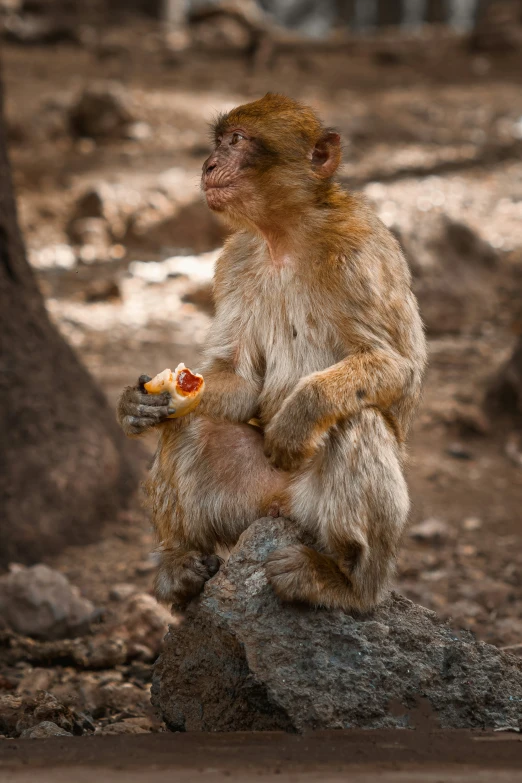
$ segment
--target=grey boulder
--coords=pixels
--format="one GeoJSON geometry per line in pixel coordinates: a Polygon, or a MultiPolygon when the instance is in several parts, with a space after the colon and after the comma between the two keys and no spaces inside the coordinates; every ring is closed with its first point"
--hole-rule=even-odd
{"type": "Polygon", "coordinates": [[[34,726],[23,731],[21,735],[22,738],[37,739],[47,738],[57,736],[64,736],[71,737],[74,735],[50,721],[44,721],[34,726]]]}
{"type": "Polygon", "coordinates": [[[11,571],[0,579],[0,617],[3,624],[17,633],[26,636],[49,640],[80,634],[86,631],[95,614],[95,607],[89,600],[81,596],[78,588],[72,585],[64,575],[45,565],[39,564],[28,568],[16,565],[11,567],[11,571]]]}
{"type": "Polygon", "coordinates": [[[207,584],[200,601],[192,605],[182,625],[171,626],[155,668],[151,700],[171,731],[304,730],[360,727],[367,728],[414,727],[429,718],[434,726],[461,728],[519,728],[522,722],[522,661],[476,639],[467,631],[456,632],[433,613],[393,592],[371,615],[357,617],[341,612],[282,604],[267,583],[263,565],[270,551],[299,541],[299,534],[288,520],[271,518],[257,521],[242,535],[227,564],[207,584]]]}

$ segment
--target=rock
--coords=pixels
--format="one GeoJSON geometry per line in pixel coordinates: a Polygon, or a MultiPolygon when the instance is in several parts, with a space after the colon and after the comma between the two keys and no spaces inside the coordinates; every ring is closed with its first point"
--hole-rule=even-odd
{"type": "Polygon", "coordinates": [[[361,727],[368,728],[411,727],[416,721],[409,710],[422,699],[428,702],[437,725],[456,728],[517,726],[522,720],[522,662],[462,631],[458,635],[428,610],[392,593],[376,611],[358,618],[344,613],[282,604],[267,583],[263,565],[270,551],[298,542],[297,530],[286,519],[264,519],[255,523],[242,535],[228,562],[206,586],[200,602],[190,608],[184,623],[170,631],[153,675],[152,701],[171,730],[222,731],[259,730],[305,730],[361,727]]]}
{"type": "Polygon", "coordinates": [[[464,519],[462,524],[464,529],[469,532],[473,532],[479,530],[482,526],[482,520],[477,517],[469,517],[464,519]]]}
{"type": "Polygon", "coordinates": [[[55,639],[79,634],[87,630],[95,612],[95,607],[90,601],[80,595],[79,589],[71,585],[65,576],[43,564],[39,564],[28,568],[17,566],[12,568],[11,572],[0,578],[0,614],[6,626],[23,635],[44,639],[55,639]]]}
{"type": "Polygon", "coordinates": [[[130,596],[125,602],[118,616],[118,624],[111,630],[111,634],[115,637],[123,639],[126,645],[129,658],[137,657],[143,660],[153,660],[159,652],[162,640],[168,629],[168,623],[174,621],[171,613],[151,596],[145,593],[138,593],[130,596]]]}
{"type": "Polygon", "coordinates": [[[78,722],[74,713],[71,709],[60,702],[51,694],[45,691],[40,691],[35,698],[27,698],[22,701],[22,713],[16,725],[16,732],[20,735],[34,728],[43,722],[50,722],[69,734],[76,733],[81,733],[81,726],[78,722]]]}
{"type": "Polygon", "coordinates": [[[150,719],[146,718],[130,718],[98,728],[95,733],[97,735],[111,735],[134,734],[147,734],[154,730],[154,725],[150,719]]]}
{"type": "Polygon", "coordinates": [[[155,570],[157,566],[155,561],[151,557],[151,559],[143,561],[136,566],[135,571],[136,575],[145,575],[151,573],[155,570]]]}
{"type": "Polygon", "coordinates": [[[192,203],[176,206],[173,213],[164,218],[158,210],[157,214],[135,213],[130,223],[128,232],[123,239],[124,243],[135,250],[162,251],[189,249],[197,254],[212,250],[221,246],[228,232],[225,226],[208,208],[202,198],[198,197],[196,191],[196,197],[192,203]]]}
{"type": "Polygon", "coordinates": [[[73,733],[67,731],[50,721],[43,721],[35,726],[27,729],[22,732],[20,736],[23,738],[38,739],[56,736],[73,736],[73,733]]]}
{"type": "Polygon", "coordinates": [[[144,141],[148,139],[152,136],[152,127],[147,123],[142,121],[140,122],[135,122],[128,126],[126,134],[127,138],[134,141],[144,141]]]}
{"type": "Polygon", "coordinates": [[[20,717],[22,710],[22,697],[9,694],[7,695],[0,695],[0,735],[14,736],[16,732],[16,725],[20,717]]]}
{"type": "Polygon", "coordinates": [[[97,694],[92,696],[97,705],[98,709],[103,707],[104,711],[112,713],[130,712],[135,714],[140,711],[150,708],[150,698],[148,689],[142,689],[131,683],[126,682],[124,683],[111,683],[99,686],[97,694]]]}
{"type": "Polygon", "coordinates": [[[193,304],[201,310],[212,316],[214,315],[215,307],[213,293],[213,287],[212,283],[203,283],[199,285],[193,283],[187,291],[182,297],[182,301],[193,304]]]}
{"type": "Polygon", "coordinates": [[[413,273],[413,289],[419,301],[421,313],[429,334],[434,336],[481,330],[485,321],[498,317],[499,306],[498,283],[498,266],[499,254],[471,227],[453,220],[448,215],[425,215],[416,222],[413,229],[407,233],[400,231],[400,241],[413,273]]]}
{"type": "Polygon", "coordinates": [[[241,2],[231,2],[226,3],[204,2],[191,3],[191,7],[187,17],[189,27],[192,46],[203,49],[234,51],[249,53],[259,45],[261,37],[268,26],[268,21],[258,3],[253,0],[241,0],[241,2]]]}
{"type": "Polygon", "coordinates": [[[33,665],[60,666],[67,662],[79,668],[98,669],[110,669],[126,662],[128,655],[128,649],[124,640],[115,635],[112,626],[94,635],[71,639],[63,639],[48,641],[40,641],[16,634],[10,631],[0,633],[0,653],[2,662],[8,665],[15,665],[22,660],[33,665]]]}
{"type": "Polygon", "coordinates": [[[88,303],[94,303],[112,300],[113,301],[121,299],[121,291],[118,283],[114,278],[100,279],[91,280],[85,287],[82,293],[84,301],[88,303]]]}
{"type": "Polygon", "coordinates": [[[109,227],[106,220],[102,217],[88,217],[75,219],[68,227],[68,233],[69,237],[74,244],[80,245],[84,245],[88,244],[100,249],[107,254],[111,239],[110,234],[109,227]]]}
{"type": "Polygon", "coordinates": [[[52,685],[56,678],[56,672],[52,669],[47,669],[36,667],[34,668],[28,667],[18,685],[18,693],[23,696],[29,696],[34,697],[37,692],[51,690],[52,685]]]}
{"type": "Polygon", "coordinates": [[[512,433],[507,438],[505,446],[505,454],[515,466],[522,468],[522,451],[520,441],[520,437],[518,433],[512,433]]]}
{"type": "Polygon", "coordinates": [[[131,107],[130,97],[122,85],[117,82],[101,82],[89,85],[84,90],[70,110],[69,121],[71,131],[75,136],[102,139],[121,138],[127,135],[128,128],[135,120],[131,107]]]}
{"type": "Polygon", "coordinates": [[[485,436],[491,433],[491,427],[489,419],[479,405],[472,403],[462,403],[452,399],[438,400],[430,404],[429,417],[429,421],[441,422],[457,429],[460,436],[467,437],[471,434],[485,436]]]}
{"type": "Polygon", "coordinates": [[[79,195],[71,211],[67,226],[67,233],[70,240],[73,244],[83,244],[95,241],[95,245],[108,246],[111,240],[120,240],[126,232],[128,223],[134,211],[143,208],[144,204],[141,194],[133,188],[106,182],[102,182],[95,186],[88,188],[79,195]]]}
{"type": "Polygon", "coordinates": [[[75,229],[74,227],[77,221],[88,219],[105,218],[106,214],[106,209],[105,202],[108,197],[107,188],[102,186],[87,189],[80,195],[75,204],[68,231],[70,237],[74,242],[77,238],[75,229]]]}
{"type": "Polygon", "coordinates": [[[420,541],[431,542],[441,542],[448,538],[450,530],[449,526],[441,520],[434,518],[429,518],[409,528],[409,536],[420,541]]]}
{"type": "Polygon", "coordinates": [[[109,597],[113,600],[119,601],[123,601],[127,599],[132,595],[138,592],[138,588],[136,585],[129,583],[120,583],[113,586],[110,591],[109,597]]]}
{"type": "Polygon", "coordinates": [[[449,606],[446,607],[446,612],[453,622],[459,625],[463,624],[468,625],[472,624],[474,620],[484,614],[483,607],[475,601],[464,598],[454,602],[449,606]]]}
{"type": "Polygon", "coordinates": [[[153,254],[190,249],[196,253],[209,251],[221,246],[228,232],[223,223],[209,210],[200,194],[197,179],[189,173],[177,168],[173,168],[152,179],[138,190],[133,179],[120,183],[103,182],[87,189],[79,195],[69,217],[67,228],[68,236],[73,244],[85,243],[103,247],[109,241],[122,242],[136,253],[153,254]]]}
{"type": "Polygon", "coordinates": [[[489,53],[503,53],[520,49],[522,36],[519,29],[520,25],[520,8],[517,2],[501,2],[483,4],[482,10],[477,23],[469,37],[469,47],[472,52],[489,53]]]}
{"type": "Polygon", "coordinates": [[[8,17],[4,24],[3,35],[11,42],[23,45],[46,46],[53,46],[60,43],[78,43],[78,38],[73,26],[57,19],[48,18],[34,14],[27,14],[21,15],[13,14],[8,17]]]}
{"type": "Polygon", "coordinates": [[[473,460],[473,453],[460,442],[453,442],[448,446],[447,451],[448,454],[456,459],[465,460],[473,460]]]}

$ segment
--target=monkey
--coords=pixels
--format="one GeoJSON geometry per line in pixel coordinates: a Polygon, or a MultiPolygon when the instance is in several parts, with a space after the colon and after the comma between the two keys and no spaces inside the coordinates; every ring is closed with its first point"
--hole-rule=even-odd
{"type": "Polygon", "coordinates": [[[136,386],[123,390],[117,416],[125,432],[132,437],[155,428],[159,433],[158,447],[147,482],[160,560],[155,580],[155,597],[182,612],[220,567],[219,547],[233,547],[242,532],[257,518],[284,516],[292,519],[312,545],[297,544],[273,551],[265,562],[266,577],[280,600],[351,612],[368,612],[384,598],[394,570],[400,539],[410,508],[404,472],[406,440],[420,397],[426,362],[425,333],[411,285],[411,275],[397,240],[379,219],[363,194],[342,189],[336,176],[341,160],[341,135],[324,126],[313,109],[293,99],[272,93],[220,115],[213,126],[213,150],[203,165],[201,184],[208,206],[233,229],[216,264],[214,283],[215,314],[200,369],[207,385],[199,408],[187,417],[168,420],[169,398],[144,394],[144,375],[136,386]]]}

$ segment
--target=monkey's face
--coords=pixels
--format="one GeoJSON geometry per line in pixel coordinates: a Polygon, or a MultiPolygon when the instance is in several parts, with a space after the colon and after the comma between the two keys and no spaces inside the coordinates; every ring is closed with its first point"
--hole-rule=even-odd
{"type": "Polygon", "coordinates": [[[203,165],[202,186],[209,208],[220,213],[232,224],[253,224],[260,228],[274,222],[274,216],[289,218],[292,211],[299,211],[313,203],[317,196],[318,188],[334,174],[340,160],[340,139],[338,134],[323,127],[312,110],[284,96],[267,94],[263,99],[239,107],[219,117],[212,129],[214,149],[203,165]]]}
{"type": "Polygon", "coordinates": [[[202,188],[205,194],[208,206],[214,211],[223,212],[253,195],[250,183],[251,179],[249,175],[253,166],[257,144],[255,139],[243,128],[239,127],[230,129],[218,134],[215,141],[215,149],[203,164],[202,183],[202,188]]]}

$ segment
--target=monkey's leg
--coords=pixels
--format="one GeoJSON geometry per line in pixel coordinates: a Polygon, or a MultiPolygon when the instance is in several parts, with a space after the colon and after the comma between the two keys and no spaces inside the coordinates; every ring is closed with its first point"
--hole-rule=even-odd
{"type": "Polygon", "coordinates": [[[291,516],[306,529],[315,533],[319,550],[303,546],[294,546],[275,551],[269,558],[266,567],[269,580],[277,594],[284,600],[298,600],[325,607],[365,611],[374,607],[383,596],[394,568],[400,536],[408,515],[409,505],[408,492],[402,472],[399,450],[396,440],[380,413],[373,409],[366,409],[351,420],[338,425],[331,430],[325,444],[309,466],[294,479],[291,489],[291,516]]]}
{"type": "Polygon", "coordinates": [[[288,476],[270,465],[264,454],[262,434],[251,425],[212,421],[200,415],[175,428],[164,428],[147,487],[153,506],[153,521],[160,543],[160,562],[155,584],[155,593],[158,599],[182,608],[201,591],[205,582],[219,569],[219,560],[214,553],[217,546],[232,546],[246,527],[258,518],[271,514],[278,515],[288,482],[288,476]]]}

